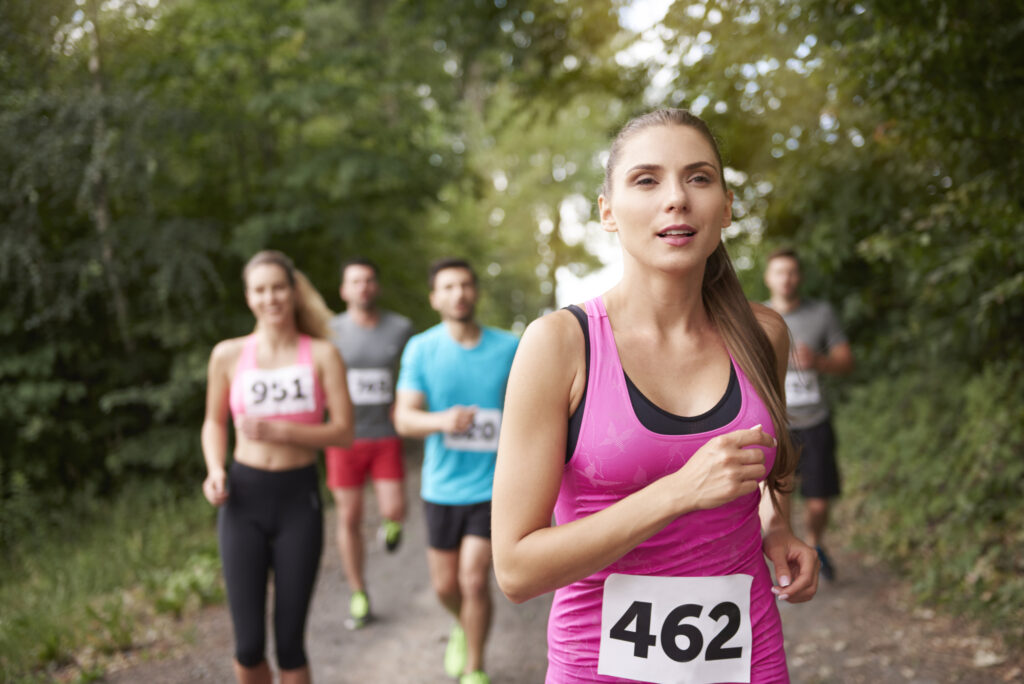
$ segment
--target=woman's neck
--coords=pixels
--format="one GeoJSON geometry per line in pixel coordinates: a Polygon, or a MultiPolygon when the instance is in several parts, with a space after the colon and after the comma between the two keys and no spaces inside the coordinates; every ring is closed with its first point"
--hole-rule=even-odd
{"type": "Polygon", "coordinates": [[[639,328],[661,332],[671,331],[696,332],[706,330],[710,323],[703,304],[702,291],[704,271],[703,267],[679,273],[668,273],[651,269],[632,269],[627,266],[621,281],[604,295],[605,305],[610,317],[615,320],[615,329],[635,329],[639,328]]]}
{"type": "Polygon", "coordinates": [[[281,349],[287,349],[295,346],[299,333],[294,323],[275,325],[271,324],[257,323],[255,333],[259,338],[264,348],[271,352],[281,349]]]}

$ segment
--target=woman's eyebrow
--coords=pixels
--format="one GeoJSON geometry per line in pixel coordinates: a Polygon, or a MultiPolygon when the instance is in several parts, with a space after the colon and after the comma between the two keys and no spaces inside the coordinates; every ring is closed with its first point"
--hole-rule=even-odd
{"type": "MultiPolygon", "coordinates": [[[[663,169],[663,165],[642,163],[635,165],[628,170],[627,173],[632,173],[636,171],[658,171],[663,169]]],[[[690,171],[702,167],[709,167],[717,173],[717,167],[709,161],[697,161],[686,165],[683,167],[684,171],[690,171]]]]}

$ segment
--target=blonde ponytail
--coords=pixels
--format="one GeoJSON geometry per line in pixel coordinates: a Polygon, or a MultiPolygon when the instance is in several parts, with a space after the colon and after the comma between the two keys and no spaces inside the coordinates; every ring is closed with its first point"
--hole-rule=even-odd
{"type": "Polygon", "coordinates": [[[296,268],[294,274],[296,297],[296,327],[301,332],[315,338],[328,339],[330,335],[328,323],[334,314],[320,294],[305,275],[296,268]]]}

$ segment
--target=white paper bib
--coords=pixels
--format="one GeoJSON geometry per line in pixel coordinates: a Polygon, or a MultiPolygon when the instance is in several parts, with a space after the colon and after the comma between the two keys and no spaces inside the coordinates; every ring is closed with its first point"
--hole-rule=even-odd
{"type": "Polygon", "coordinates": [[[716,682],[750,682],[752,637],[750,614],[750,593],[753,577],[741,574],[718,577],[658,577],[611,574],[604,583],[598,674],[661,684],[708,684],[716,682]]]}
{"type": "Polygon", "coordinates": [[[822,398],[817,371],[806,370],[787,370],[785,380],[786,402],[788,406],[802,406],[818,404],[822,402],[822,398]]]}
{"type": "Polygon", "coordinates": [[[348,388],[352,402],[356,405],[373,405],[390,404],[393,400],[393,392],[392,371],[388,368],[350,368],[347,372],[348,388]]]}
{"type": "Polygon", "coordinates": [[[459,433],[444,433],[444,445],[446,449],[458,451],[483,452],[495,452],[498,447],[498,442],[502,413],[500,409],[477,409],[472,424],[466,431],[459,433]]]}
{"type": "Polygon", "coordinates": [[[294,365],[273,369],[250,368],[242,372],[241,381],[244,392],[243,400],[246,415],[258,417],[306,413],[316,410],[313,369],[312,365],[294,365]]]}

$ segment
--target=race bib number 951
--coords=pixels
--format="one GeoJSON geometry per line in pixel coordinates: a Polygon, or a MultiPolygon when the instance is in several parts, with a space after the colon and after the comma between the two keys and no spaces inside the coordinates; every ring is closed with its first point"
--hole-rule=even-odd
{"type": "Polygon", "coordinates": [[[604,587],[598,672],[603,675],[616,676],[660,684],[708,684],[716,682],[750,682],[751,653],[750,592],[752,576],[742,574],[719,577],[655,577],[613,574],[607,578],[604,587]]]}
{"type": "Polygon", "coordinates": [[[255,417],[292,414],[310,412],[316,409],[313,369],[310,365],[294,365],[275,369],[249,369],[243,372],[241,379],[244,389],[244,399],[245,413],[255,417]]]}
{"type": "Polygon", "coordinates": [[[472,423],[466,431],[459,433],[444,433],[444,445],[446,449],[458,451],[487,452],[493,452],[497,450],[501,421],[501,409],[477,409],[472,423]]]}

